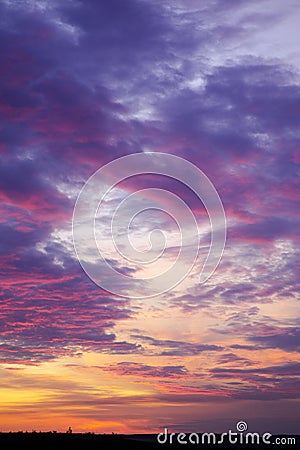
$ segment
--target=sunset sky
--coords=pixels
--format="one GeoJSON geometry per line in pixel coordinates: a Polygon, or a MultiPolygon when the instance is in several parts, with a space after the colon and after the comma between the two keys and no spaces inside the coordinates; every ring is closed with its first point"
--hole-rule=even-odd
{"type": "MultiPolygon", "coordinates": [[[[36,430],[81,431],[132,433],[157,433],[165,427],[173,431],[193,432],[210,431],[225,432],[241,420],[247,421],[250,432],[299,433],[300,361],[299,269],[300,57],[300,9],[299,0],[43,0],[2,0],[0,4],[0,276],[0,362],[0,431],[36,430]],[[147,237],[152,230],[163,227],[168,238],[165,259],[149,268],[133,266],[110,248],[108,219],[125,197],[148,187],[167,190],[182,199],[192,212],[200,229],[201,256],[209,246],[209,220],[204,207],[194,194],[179,182],[154,175],[137,176],[119,185],[105,202],[105,215],[98,219],[98,232],[113,267],[128,275],[126,297],[105,291],[86,275],[77,259],[72,236],[72,217],[77,196],[89,177],[105,164],[125,155],[143,152],[160,164],[159,156],[149,152],[173,154],[192,162],[208,176],[221,198],[227,218],[227,243],[219,266],[206,283],[198,284],[198,264],[182,284],[152,299],[132,299],[138,274],[156,275],[177,257],[178,231],[166,213],[149,210],[133,224],[138,248],[149,251],[147,237]]],[[[166,212],[172,199],[153,195],[150,200],[166,212]]],[[[180,214],[184,236],[190,236],[185,214],[180,214]]],[[[144,191],[136,195],[140,206],[150,201],[144,191]]],[[[192,241],[186,243],[182,268],[187,262],[192,241]]],[[[87,242],[87,259],[93,255],[87,242]]],[[[116,290],[123,288],[115,281],[116,290]]]]}

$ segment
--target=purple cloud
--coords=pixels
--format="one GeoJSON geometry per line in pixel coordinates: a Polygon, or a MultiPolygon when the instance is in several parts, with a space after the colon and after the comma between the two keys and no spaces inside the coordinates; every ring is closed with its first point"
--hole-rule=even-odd
{"type": "Polygon", "coordinates": [[[184,376],[188,373],[184,366],[151,366],[138,363],[128,362],[121,362],[115,365],[106,366],[102,368],[105,371],[107,371],[122,375],[143,377],[150,378],[159,378],[163,379],[166,378],[179,378],[184,376]]]}

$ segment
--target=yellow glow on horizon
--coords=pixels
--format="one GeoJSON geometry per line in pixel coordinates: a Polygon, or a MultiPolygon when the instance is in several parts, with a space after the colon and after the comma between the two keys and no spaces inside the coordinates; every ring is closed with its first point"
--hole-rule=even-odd
{"type": "Polygon", "coordinates": [[[38,402],[47,398],[49,394],[43,390],[39,389],[32,388],[28,388],[24,385],[24,389],[20,389],[0,388],[0,405],[4,407],[11,405],[21,405],[28,402],[33,403],[37,401],[38,402]]]}

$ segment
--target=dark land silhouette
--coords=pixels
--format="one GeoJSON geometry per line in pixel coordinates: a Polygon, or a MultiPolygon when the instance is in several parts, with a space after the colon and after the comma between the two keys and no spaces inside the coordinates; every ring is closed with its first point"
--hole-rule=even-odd
{"type": "MultiPolygon", "coordinates": [[[[278,450],[285,449],[289,449],[293,450],[300,449],[300,435],[289,436],[285,435],[272,436],[272,443],[277,437],[284,440],[282,444],[269,445],[267,444],[232,444],[227,441],[221,444],[206,443],[192,444],[178,444],[175,435],[173,444],[169,442],[160,445],[157,441],[157,435],[153,434],[120,435],[116,434],[73,433],[70,427],[66,433],[50,432],[18,432],[0,433],[0,449],[21,449],[62,450],[83,450],[122,449],[126,450],[145,449],[181,449],[234,449],[238,450],[245,449],[274,449],[278,450]],[[295,443],[288,441],[288,438],[295,438],[295,443]]],[[[221,435],[216,435],[217,439],[221,435]]]]}

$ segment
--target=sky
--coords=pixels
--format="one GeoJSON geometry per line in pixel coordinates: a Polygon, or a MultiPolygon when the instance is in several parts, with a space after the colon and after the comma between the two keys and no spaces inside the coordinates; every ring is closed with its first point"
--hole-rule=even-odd
{"type": "MultiPolygon", "coordinates": [[[[299,28],[300,8],[298,0],[208,0],[110,0],[22,1],[2,0],[0,7],[0,236],[0,326],[1,332],[0,431],[67,430],[70,425],[77,432],[158,433],[165,427],[172,431],[195,432],[225,432],[243,419],[251,432],[299,433],[299,403],[300,389],[299,250],[300,74],[299,28]],[[72,220],[76,199],[89,177],[106,164],[126,155],[145,154],[160,166],[159,152],[181,157],[197,166],[212,182],[222,202],[227,220],[227,240],[221,262],[207,282],[200,284],[198,263],[181,284],[152,298],[131,298],[141,274],[154,277],[175,260],[180,242],[177,224],[167,212],[174,198],[140,190],[151,187],[170,192],[186,204],[196,221],[201,239],[201,255],[208,252],[210,237],[207,211],[192,191],[178,181],[158,175],[140,175],[124,181],[111,191],[97,220],[98,243],[115,269],[127,276],[125,288],[118,276],[112,292],[94,283],[80,266],[73,243],[72,220]],[[164,228],[167,245],[164,259],[150,267],[132,263],[113,251],[110,221],[119,203],[135,192],[137,205],[157,205],[137,218],[131,231],[137,248],[147,255],[151,231],[164,228]]],[[[186,267],[195,242],[186,239],[181,266],[186,267]]],[[[183,236],[191,236],[184,212],[177,211],[183,236]]],[[[93,266],[93,244],[86,241],[86,260],[93,266]]],[[[107,187],[116,174],[111,173],[102,185],[107,187]]],[[[101,277],[105,278],[104,266],[98,265],[101,277]]],[[[149,293],[140,288],[141,297],[149,293]]]]}

